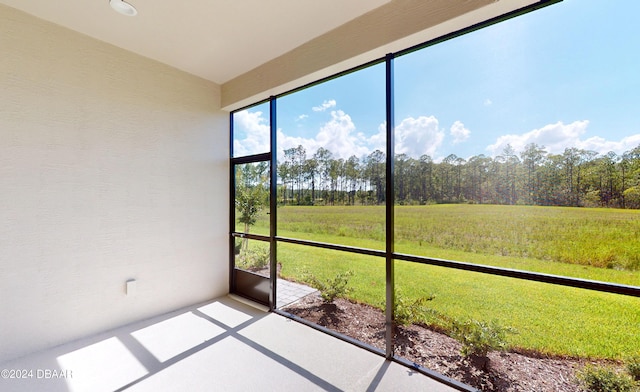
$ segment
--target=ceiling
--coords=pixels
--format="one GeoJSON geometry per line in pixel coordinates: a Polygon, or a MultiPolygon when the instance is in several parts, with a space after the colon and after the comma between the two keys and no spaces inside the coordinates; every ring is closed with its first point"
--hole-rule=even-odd
{"type": "Polygon", "coordinates": [[[0,3],[56,24],[211,81],[221,86],[221,109],[233,110],[279,94],[411,47],[519,9],[544,6],[561,0],[252,0],[187,0],[179,2],[167,0],[126,0],[137,8],[138,16],[131,17],[119,14],[110,7],[109,0],[0,0],[0,3]]]}
{"type": "Polygon", "coordinates": [[[164,0],[128,0],[138,9],[138,15],[134,17],[121,15],[112,10],[107,0],[0,0],[1,3],[35,16],[185,71],[216,83],[222,84],[339,26],[390,1],[384,0],[201,0],[176,1],[164,0]]]}

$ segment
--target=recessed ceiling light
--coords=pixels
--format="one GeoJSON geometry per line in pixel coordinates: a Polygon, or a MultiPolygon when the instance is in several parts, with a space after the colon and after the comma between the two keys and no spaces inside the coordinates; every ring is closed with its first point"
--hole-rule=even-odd
{"type": "Polygon", "coordinates": [[[109,0],[110,6],[116,11],[121,14],[128,16],[134,16],[138,13],[137,12],[136,8],[132,5],[122,0],[109,0]]]}

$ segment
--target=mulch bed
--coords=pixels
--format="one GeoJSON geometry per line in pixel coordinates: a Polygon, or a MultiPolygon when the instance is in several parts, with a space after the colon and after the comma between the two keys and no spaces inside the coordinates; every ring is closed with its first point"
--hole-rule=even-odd
{"type": "MultiPolygon", "coordinates": [[[[588,362],[584,360],[553,358],[509,352],[493,352],[489,354],[488,371],[480,370],[471,360],[460,355],[460,343],[446,335],[430,329],[422,325],[398,326],[395,335],[396,354],[424,367],[484,391],[495,391],[578,392],[582,391],[576,379],[576,371],[580,369],[588,362]]],[[[356,303],[343,299],[338,299],[331,304],[324,304],[318,295],[309,295],[301,300],[284,308],[285,311],[378,348],[384,349],[385,321],[384,314],[378,309],[368,305],[356,303]]]]}

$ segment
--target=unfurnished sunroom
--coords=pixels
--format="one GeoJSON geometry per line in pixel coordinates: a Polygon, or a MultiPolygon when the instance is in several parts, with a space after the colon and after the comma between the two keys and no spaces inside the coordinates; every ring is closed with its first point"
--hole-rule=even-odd
{"type": "MultiPolygon", "coordinates": [[[[13,367],[26,364],[37,373],[32,385],[1,379],[3,386],[82,390],[102,384],[103,390],[211,388],[236,382],[237,389],[254,386],[213,358],[218,356],[262,366],[256,358],[270,358],[274,372],[291,378],[282,388],[306,386],[327,390],[388,390],[395,383],[417,389],[428,385],[406,379],[398,362],[439,381],[439,387],[465,389],[465,381],[444,377],[405,355],[394,329],[402,313],[425,308],[437,330],[449,320],[489,320],[518,330],[509,343],[523,350],[585,358],[624,360],[639,343],[637,234],[638,138],[627,107],[638,98],[617,80],[638,84],[629,70],[638,58],[620,57],[615,75],[587,86],[578,77],[598,73],[597,64],[571,79],[553,69],[569,70],[574,59],[557,55],[559,67],[528,68],[533,55],[545,59],[545,48],[526,40],[528,32],[559,28],[558,21],[583,8],[592,16],[605,10],[566,2],[521,0],[317,2],[197,2],[178,6],[168,2],[131,1],[137,10],[135,17],[115,13],[108,1],[1,1],[0,179],[3,183],[0,235],[0,310],[0,363],[13,367]],[[296,309],[290,302],[342,278],[352,303],[368,304],[382,316],[380,325],[362,325],[380,338],[374,344],[317,322],[324,304],[296,309]],[[328,351],[311,345],[305,350],[330,364],[334,335],[373,355],[336,347],[335,356],[354,356],[352,369],[314,368],[300,350],[314,339],[328,351]],[[627,98],[612,113],[601,113],[587,104],[594,92],[627,98]],[[36,372],[74,366],[92,377],[51,381],[36,372]],[[175,380],[179,371],[206,372],[208,362],[224,370],[210,381],[175,380]],[[595,234],[607,244],[589,252],[577,238],[595,234]],[[556,340],[539,339],[552,319],[559,319],[556,340]],[[289,341],[277,335],[291,318],[298,321],[289,341]],[[88,368],[114,367],[111,384],[88,368]],[[240,299],[263,305],[275,319],[244,305],[240,299]],[[500,128],[513,111],[521,114],[508,130],[500,128]],[[598,134],[604,123],[627,134],[598,134]],[[570,108],[561,97],[570,90],[577,103],[570,108]],[[566,135],[567,145],[552,143],[566,135]],[[598,329],[619,322],[619,329],[598,329]],[[225,346],[231,339],[242,346],[225,346]]],[[[586,53],[576,34],[561,32],[556,42],[586,53]]],[[[610,36],[601,31],[590,36],[591,43],[632,34],[622,27],[610,36]]]]}

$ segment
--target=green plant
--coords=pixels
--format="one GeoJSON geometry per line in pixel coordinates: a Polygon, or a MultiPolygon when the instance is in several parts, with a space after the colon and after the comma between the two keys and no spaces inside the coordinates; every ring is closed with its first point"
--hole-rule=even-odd
{"type": "Polygon", "coordinates": [[[333,303],[334,300],[339,297],[345,297],[350,291],[348,284],[349,278],[353,275],[353,271],[347,271],[345,272],[341,272],[332,278],[325,280],[321,280],[311,274],[307,274],[305,279],[310,285],[319,290],[322,298],[325,303],[333,303]]]}
{"type": "Polygon", "coordinates": [[[578,378],[588,392],[630,392],[637,391],[636,385],[632,379],[627,375],[618,373],[612,369],[604,367],[587,366],[578,374],[578,378]]]}
{"type": "MultiPolygon", "coordinates": [[[[266,206],[267,191],[261,186],[256,186],[250,187],[244,186],[240,186],[236,189],[235,202],[235,206],[238,213],[238,221],[244,224],[244,233],[248,234],[251,226],[256,224],[259,212],[266,206]]],[[[246,250],[248,246],[248,239],[243,237],[243,242],[242,249],[246,250]]]]}
{"type": "Polygon", "coordinates": [[[436,298],[433,294],[427,297],[420,297],[414,300],[410,299],[399,293],[397,293],[394,300],[394,320],[397,325],[407,325],[419,322],[424,320],[426,314],[433,311],[426,306],[426,303],[436,298]]]}
{"type": "Polygon", "coordinates": [[[501,351],[506,349],[508,345],[506,335],[516,333],[515,329],[498,325],[495,321],[488,323],[476,320],[469,320],[464,322],[454,322],[451,331],[452,336],[462,344],[461,354],[465,356],[472,356],[485,357],[491,351],[501,351]]]}
{"type": "Polygon", "coordinates": [[[269,252],[268,248],[258,247],[260,248],[248,249],[240,250],[238,255],[236,257],[236,267],[249,270],[254,269],[260,269],[264,268],[269,264],[270,258],[269,252]]]}
{"type": "Polygon", "coordinates": [[[627,365],[626,365],[628,373],[635,381],[640,381],[640,354],[637,355],[632,357],[627,360],[627,365]]]}

